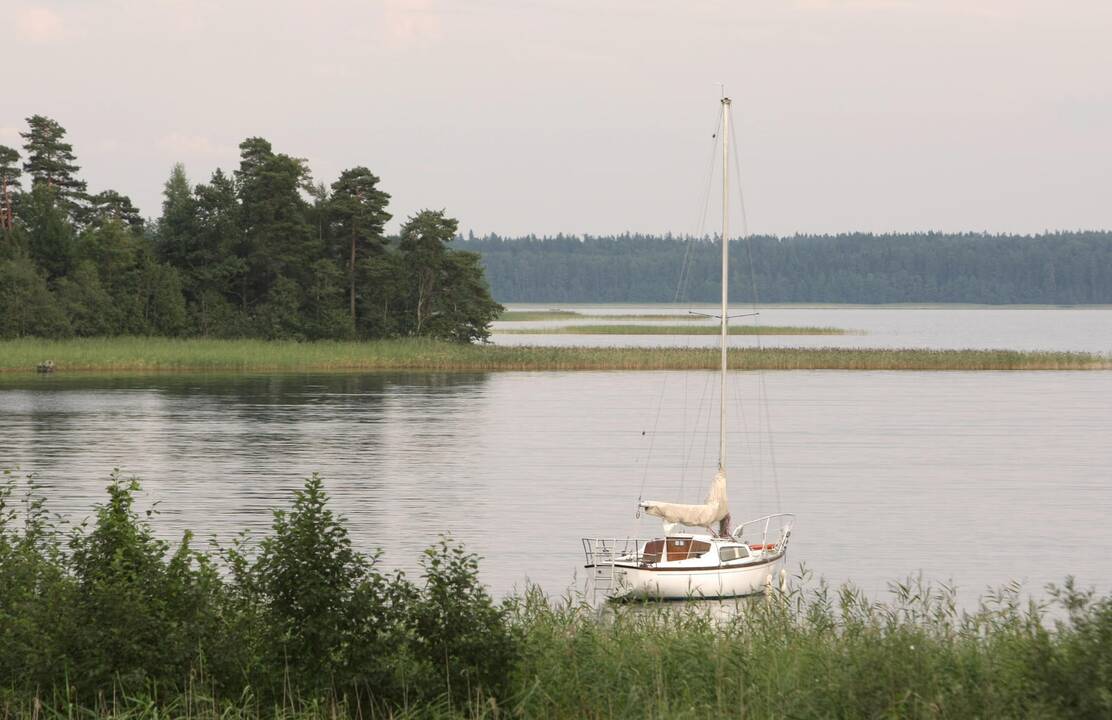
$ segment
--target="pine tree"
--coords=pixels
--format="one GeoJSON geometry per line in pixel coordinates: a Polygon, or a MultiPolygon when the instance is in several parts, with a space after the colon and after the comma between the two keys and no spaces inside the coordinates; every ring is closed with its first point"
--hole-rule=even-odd
{"type": "Polygon", "coordinates": [[[20,155],[17,151],[9,147],[0,145],[0,231],[11,231],[14,225],[14,195],[18,194],[21,188],[19,163],[20,155]]]}
{"type": "Polygon", "coordinates": [[[332,184],[332,196],[329,202],[333,224],[333,236],[341,243],[348,246],[348,259],[349,309],[352,322],[356,320],[356,279],[357,257],[361,249],[366,253],[381,252],[384,242],[383,235],[384,225],[392,217],[386,210],[390,195],[376,188],[380,180],[366,168],[359,166],[342,172],[338,180],[332,184]]]}
{"type": "Polygon", "coordinates": [[[129,197],[112,190],[107,190],[89,197],[90,217],[92,224],[99,225],[111,220],[122,222],[134,230],[142,231],[144,224],[144,220],[132,203],[129,197]]]}
{"type": "MultiPolygon", "coordinates": [[[[235,174],[241,205],[241,217],[244,242],[240,254],[247,262],[247,273],[244,278],[243,295],[245,307],[266,297],[279,278],[292,281],[303,291],[312,281],[311,264],[323,251],[307,219],[307,205],[300,192],[309,188],[311,179],[304,160],[273,152],[270,143],[261,138],[250,138],[241,143],[241,167],[235,174]]],[[[282,303],[288,303],[292,290],[287,283],[282,289],[282,303]]]]}
{"type": "Polygon", "coordinates": [[[458,222],[441,211],[425,210],[410,218],[401,229],[399,246],[410,288],[409,301],[413,334],[426,335],[464,342],[488,338],[488,324],[499,315],[504,308],[491,299],[483,274],[479,256],[474,253],[451,250],[446,245],[455,238],[458,222]]]}
{"type": "Polygon", "coordinates": [[[54,191],[59,202],[70,215],[75,218],[80,214],[85,199],[86,183],[75,177],[80,168],[75,163],[72,145],[62,141],[67,131],[54,120],[41,115],[34,115],[27,119],[29,131],[20,135],[25,141],[24,147],[26,158],[23,168],[31,177],[33,186],[41,184],[54,191]]]}

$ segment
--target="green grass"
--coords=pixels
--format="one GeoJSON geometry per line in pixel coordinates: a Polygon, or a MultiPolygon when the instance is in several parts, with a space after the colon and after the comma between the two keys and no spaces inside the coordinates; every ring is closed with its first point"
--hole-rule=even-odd
{"type": "Polygon", "coordinates": [[[98,717],[122,720],[160,720],[164,718],[326,720],[437,718],[655,719],[702,720],[709,718],[907,718],[1038,718],[1042,719],[1107,718],[1112,712],[1107,673],[1112,657],[1112,598],[1097,598],[1067,586],[1053,604],[1061,618],[1053,624],[1046,619],[1047,606],[1025,601],[1015,586],[988,593],[972,611],[957,610],[952,589],[911,582],[894,584],[890,599],[877,602],[849,586],[834,589],[821,585],[740,603],[741,611],[729,622],[714,619],[698,605],[638,606],[607,611],[601,618],[585,606],[552,602],[535,591],[511,600],[510,622],[520,643],[508,693],[497,699],[481,694],[466,701],[424,700],[378,709],[347,698],[293,694],[261,704],[250,689],[223,697],[207,688],[202,675],[178,692],[165,688],[147,694],[104,691],[99,698],[74,698],[62,688],[33,697],[19,696],[0,702],[3,717],[98,717]]]}
{"type": "Polygon", "coordinates": [[[584,319],[636,320],[657,321],[693,320],[703,319],[702,316],[690,314],[599,314],[581,313],[577,311],[551,310],[543,311],[510,310],[504,312],[497,320],[502,321],[512,321],[516,322],[531,321],[550,321],[584,319]]]}
{"type": "MultiPolygon", "coordinates": [[[[255,371],[262,372],[384,370],[461,371],[538,370],[668,370],[715,369],[718,363],[718,349],[610,347],[606,348],[467,345],[420,339],[385,340],[364,342],[313,342],[148,338],[125,337],[58,340],[25,339],[0,341],[0,373],[11,375],[31,373],[41,361],[53,360],[59,373],[94,371],[111,372],[255,371]]],[[[804,369],[889,370],[1112,370],[1112,358],[1098,354],[1040,351],[817,348],[731,349],[730,366],[735,369],[799,370],[804,369]]]]}
{"type": "MultiPolygon", "coordinates": [[[[720,335],[720,327],[708,325],[691,326],[653,325],[567,325],[563,326],[503,329],[496,329],[499,334],[563,334],[586,335],[590,334],[619,335],[720,335]]],[[[850,334],[847,330],[829,327],[812,327],[735,325],[728,328],[729,335],[837,335],[850,334]]]]}

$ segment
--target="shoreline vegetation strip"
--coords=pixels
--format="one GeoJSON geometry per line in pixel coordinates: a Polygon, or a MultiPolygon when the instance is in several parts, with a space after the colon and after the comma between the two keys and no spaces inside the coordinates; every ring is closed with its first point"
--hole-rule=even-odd
{"type": "MultiPolygon", "coordinates": [[[[382,370],[453,371],[545,370],[685,370],[716,369],[719,357],[717,349],[611,347],[607,348],[469,345],[422,339],[408,339],[355,342],[322,341],[314,342],[119,337],[60,340],[27,339],[0,341],[0,373],[10,375],[32,373],[40,363],[52,362],[57,373],[78,372],[254,371],[260,372],[382,370]]],[[[738,348],[730,351],[729,360],[732,369],[802,370],[831,369],[854,370],[1112,370],[1112,357],[1092,353],[1043,351],[820,348],[738,348]]]]}
{"type": "Polygon", "coordinates": [[[144,501],[140,481],[114,472],[93,520],[72,525],[50,511],[33,478],[18,483],[7,470],[0,477],[0,606],[5,612],[5,642],[0,643],[0,712],[4,718],[64,718],[272,720],[569,718],[881,718],[1107,718],[1112,599],[1073,582],[1048,586],[1043,598],[1027,597],[1018,582],[987,590],[975,606],[959,607],[956,589],[915,578],[891,582],[888,597],[872,598],[850,584],[833,587],[801,567],[786,592],[770,590],[759,600],[722,601],[716,610],[700,603],[642,603],[594,609],[573,589],[554,599],[532,584],[498,601],[482,584],[479,558],[443,534],[422,553],[415,579],[382,570],[372,543],[354,541],[317,473],[272,514],[271,528],[264,536],[244,535],[230,544],[191,545],[192,532],[173,545],[144,501]]]}

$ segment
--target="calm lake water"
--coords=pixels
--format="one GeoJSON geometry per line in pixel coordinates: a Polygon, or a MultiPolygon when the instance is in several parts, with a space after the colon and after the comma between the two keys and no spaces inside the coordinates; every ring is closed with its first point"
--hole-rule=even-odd
{"type": "MultiPolygon", "coordinates": [[[[352,374],[257,376],[149,376],[118,380],[43,376],[0,384],[0,464],[38,473],[54,508],[76,518],[88,516],[114,466],[144,478],[143,505],[159,501],[159,533],[174,538],[185,528],[228,540],[244,529],[261,534],[270,523],[269,509],[283,503],[305,475],[320,470],[362,549],[384,548],[386,565],[414,570],[421,550],[446,531],[483,556],[482,577],[499,595],[532,580],[554,595],[574,587],[582,575],[580,537],[658,533],[658,520],[633,518],[637,497],[699,502],[715,466],[716,376],[706,372],[506,372],[485,374],[352,374]]],[[[1112,372],[798,372],[736,373],[731,395],[730,496],[735,520],[783,509],[799,515],[790,558],[835,583],[851,581],[874,594],[911,573],[958,584],[967,602],[989,587],[1017,580],[1033,591],[1070,573],[1105,592],[1112,589],[1112,372]],[[762,378],[769,401],[767,419],[753,402],[762,378]]]]}
{"type": "MultiPolygon", "coordinates": [[[[759,324],[767,325],[835,327],[856,333],[838,336],[764,336],[759,341],[765,346],[800,347],[862,347],[964,349],[1063,350],[1112,354],[1112,307],[938,306],[915,307],[899,306],[772,306],[759,308],[759,324]]],[[[718,347],[718,336],[498,334],[500,328],[542,328],[575,324],[632,324],[627,320],[609,320],[592,318],[560,321],[496,323],[493,340],[499,344],[525,345],[634,346],[673,346],[718,347]]],[[[691,306],[616,306],[564,305],[559,308],[588,315],[653,314],[688,314],[691,306]]],[[[754,346],[758,339],[752,336],[730,336],[731,345],[738,347],[754,346]]],[[[716,319],[679,320],[683,324],[717,325],[716,319]]],[[[512,305],[513,310],[546,310],[548,306],[512,305]]],[[[753,312],[751,307],[738,305],[731,308],[731,315],[753,312]]],[[[754,324],[752,317],[737,317],[732,324],[754,324]]],[[[646,324],[676,325],[677,321],[637,321],[646,324]]],[[[716,307],[704,306],[694,309],[710,314],[719,312],[716,307]]]]}

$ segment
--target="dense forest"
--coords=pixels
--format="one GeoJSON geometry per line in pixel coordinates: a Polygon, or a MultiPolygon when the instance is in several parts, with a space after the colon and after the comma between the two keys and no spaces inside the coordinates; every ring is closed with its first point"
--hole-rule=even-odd
{"type": "MultiPolygon", "coordinates": [[[[752,237],[750,247],[735,242],[731,254],[731,296],[740,302],[754,299],[753,277],[761,302],[889,303],[993,303],[1080,304],[1112,303],[1112,232],[1060,232],[1032,236],[930,233],[879,235],[858,233],[830,236],[752,237]]],[[[720,246],[710,238],[697,239],[635,235],[592,237],[505,238],[492,235],[460,241],[459,247],[480,253],[495,298],[502,302],[716,302],[720,295],[720,246]]]]}
{"type": "Polygon", "coordinates": [[[243,140],[239,167],[230,173],[217,169],[207,183],[192,184],[181,164],[174,167],[164,187],[161,217],[146,222],[127,196],[113,190],[89,193],[63,126],[38,114],[28,119],[22,151],[0,145],[0,337],[40,336],[45,337],[136,335],[287,338],[371,338],[422,335],[466,342],[487,337],[489,324],[502,310],[491,298],[477,254],[449,248],[457,233],[457,222],[442,211],[422,211],[405,221],[397,237],[384,236],[390,196],[379,187],[379,178],[360,165],[344,171],[332,184],[315,183],[304,160],[274,151],[269,141],[256,137],[243,140]]]}

